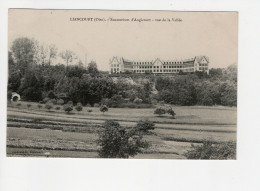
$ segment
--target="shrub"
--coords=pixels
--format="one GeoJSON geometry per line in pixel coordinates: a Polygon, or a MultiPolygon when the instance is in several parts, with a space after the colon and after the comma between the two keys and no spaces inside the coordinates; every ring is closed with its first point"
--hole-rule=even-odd
{"type": "Polygon", "coordinates": [[[39,104],[44,104],[44,102],[43,101],[39,101],[39,104]]]}
{"type": "Polygon", "coordinates": [[[138,122],[136,126],[136,129],[143,132],[147,132],[146,133],[150,130],[154,130],[155,128],[154,126],[156,125],[152,122],[148,120],[142,121],[144,120],[142,120],[138,122]]]}
{"type": "Polygon", "coordinates": [[[55,110],[60,110],[60,106],[56,106],[58,107],[55,107],[55,110]]]}
{"type": "Polygon", "coordinates": [[[73,106],[71,105],[66,104],[65,106],[64,104],[64,108],[63,108],[66,113],[70,113],[73,109],[73,106]]]}
{"type": "Polygon", "coordinates": [[[107,105],[109,107],[113,108],[117,108],[121,107],[122,104],[126,102],[125,101],[121,95],[114,95],[114,96],[110,98],[112,99],[108,99],[106,98],[101,101],[101,105],[107,105]]]}
{"type": "Polygon", "coordinates": [[[53,106],[52,102],[48,102],[47,104],[46,102],[45,108],[48,109],[49,112],[53,107],[53,106]]]}
{"type": "Polygon", "coordinates": [[[80,102],[78,103],[77,104],[75,108],[78,112],[82,111],[83,108],[80,102]]]}
{"type": "Polygon", "coordinates": [[[163,107],[159,107],[155,109],[154,114],[158,114],[160,116],[166,113],[166,111],[163,107]]]}
{"type": "Polygon", "coordinates": [[[73,106],[73,102],[72,101],[68,101],[67,104],[68,105],[73,106]]]}
{"type": "Polygon", "coordinates": [[[52,90],[48,92],[48,97],[51,99],[55,99],[57,97],[53,91],[52,90]]]}
{"type": "Polygon", "coordinates": [[[202,145],[196,146],[195,147],[192,143],[192,149],[183,154],[189,159],[217,159],[221,160],[228,159],[235,159],[236,157],[236,144],[233,142],[220,143],[214,144],[213,142],[209,141],[204,141],[202,145]]]}
{"type": "Polygon", "coordinates": [[[57,100],[55,99],[51,99],[50,102],[52,102],[55,106],[57,104],[57,100]]]}
{"type": "Polygon", "coordinates": [[[104,123],[104,128],[100,131],[98,133],[99,137],[97,141],[100,147],[98,151],[100,157],[105,158],[129,158],[130,156],[134,156],[138,154],[143,152],[143,149],[147,148],[148,146],[147,142],[143,141],[142,138],[142,134],[138,131],[132,128],[128,130],[120,126],[121,125],[117,122],[116,122],[108,120],[104,123]]]}
{"type": "Polygon", "coordinates": [[[133,102],[136,104],[141,104],[143,100],[138,98],[135,98],[133,102]]]}
{"type": "Polygon", "coordinates": [[[99,107],[99,105],[100,104],[96,103],[95,102],[94,107],[99,107]]]}
{"type": "Polygon", "coordinates": [[[49,102],[50,98],[47,97],[42,100],[44,102],[42,103],[46,103],[49,102]]]}
{"type": "Polygon", "coordinates": [[[17,103],[16,107],[17,106],[19,108],[20,108],[22,104],[21,103],[17,103]]]}
{"type": "Polygon", "coordinates": [[[28,103],[27,106],[28,110],[32,105],[28,103]]]}
{"type": "Polygon", "coordinates": [[[160,101],[158,102],[160,105],[164,105],[165,103],[165,101],[160,101]]]}
{"type": "Polygon", "coordinates": [[[40,109],[43,107],[41,106],[43,105],[39,104],[36,106],[40,109]]]}
{"type": "Polygon", "coordinates": [[[92,109],[88,109],[87,112],[92,112],[92,109]]]}
{"type": "Polygon", "coordinates": [[[100,108],[100,110],[103,114],[105,114],[103,113],[108,111],[108,107],[106,105],[102,105],[100,108]]]}
{"type": "Polygon", "coordinates": [[[64,104],[64,100],[62,99],[58,99],[57,102],[58,105],[63,105],[64,104]]]}
{"type": "Polygon", "coordinates": [[[168,114],[173,116],[174,119],[176,114],[175,112],[174,112],[172,108],[169,108],[167,111],[168,114]]]}

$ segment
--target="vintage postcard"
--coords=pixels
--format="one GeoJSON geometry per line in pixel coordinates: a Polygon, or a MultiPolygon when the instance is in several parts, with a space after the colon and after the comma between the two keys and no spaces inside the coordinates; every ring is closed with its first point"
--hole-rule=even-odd
{"type": "Polygon", "coordinates": [[[237,75],[238,53],[238,12],[127,11],[83,10],[47,10],[25,9],[9,9],[8,22],[8,61],[7,130],[6,153],[8,157],[60,157],[83,158],[118,158],[141,159],[216,159],[223,160],[236,159],[237,127],[237,75]]]}

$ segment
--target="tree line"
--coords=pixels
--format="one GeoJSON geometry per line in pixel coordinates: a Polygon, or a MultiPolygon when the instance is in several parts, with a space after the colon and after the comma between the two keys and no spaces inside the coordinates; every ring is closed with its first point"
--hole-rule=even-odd
{"type": "Polygon", "coordinates": [[[13,42],[8,53],[9,74],[8,79],[8,94],[10,98],[11,92],[16,92],[20,94],[23,100],[37,102],[44,101],[44,99],[62,100],[65,102],[71,101],[75,104],[79,102],[83,105],[105,104],[110,107],[120,107],[124,106],[129,107],[147,107],[153,105],[154,102],[163,101],[167,103],[179,105],[193,105],[197,104],[202,105],[223,105],[236,106],[237,81],[236,66],[231,66],[225,69],[211,69],[209,75],[197,72],[193,74],[186,75],[182,74],[176,75],[172,77],[159,77],[151,75],[144,77],[148,80],[131,84],[126,81],[124,77],[118,77],[116,81],[105,72],[99,71],[95,62],[91,61],[85,69],[82,63],[71,50],[66,50],[59,53],[55,45],[41,45],[35,40],[28,38],[16,38],[13,42]],[[59,56],[64,62],[53,65],[54,61],[59,56]]]}

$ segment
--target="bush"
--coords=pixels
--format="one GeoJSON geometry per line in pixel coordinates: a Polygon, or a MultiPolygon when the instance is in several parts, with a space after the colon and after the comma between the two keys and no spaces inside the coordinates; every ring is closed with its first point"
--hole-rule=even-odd
{"type": "Polygon", "coordinates": [[[78,103],[77,104],[75,108],[78,112],[82,111],[83,108],[81,103],[80,102],[78,103]]]}
{"type": "Polygon", "coordinates": [[[96,103],[95,102],[94,107],[99,107],[99,105],[100,104],[96,103]]]}
{"type": "Polygon", "coordinates": [[[100,108],[100,110],[103,114],[105,114],[103,113],[108,111],[108,107],[106,105],[102,105],[100,108]]]}
{"type": "Polygon", "coordinates": [[[92,112],[92,109],[88,109],[87,112],[92,112]]]}
{"type": "Polygon", "coordinates": [[[44,104],[48,102],[49,102],[50,98],[47,97],[42,100],[42,101],[44,104]]]}
{"type": "Polygon", "coordinates": [[[68,105],[73,106],[73,102],[72,101],[68,101],[67,104],[68,105]]]}
{"type": "Polygon", "coordinates": [[[138,122],[136,126],[137,131],[138,130],[146,133],[150,130],[154,130],[155,128],[154,126],[156,125],[152,122],[148,120],[142,121],[144,120],[142,120],[138,122]]]}
{"type": "Polygon", "coordinates": [[[56,106],[58,107],[55,107],[55,110],[60,110],[60,106],[56,106]]]}
{"type": "Polygon", "coordinates": [[[165,103],[165,101],[159,101],[159,103],[158,101],[159,105],[164,105],[165,103]]]}
{"type": "Polygon", "coordinates": [[[71,105],[66,104],[65,106],[64,104],[64,108],[63,108],[66,113],[70,113],[73,109],[73,106],[71,105]]]}
{"type": "Polygon", "coordinates": [[[121,95],[113,95],[115,96],[111,97],[111,99],[106,98],[102,99],[101,104],[102,105],[107,105],[108,107],[115,108],[120,108],[123,103],[125,103],[125,101],[121,95]]]}
{"type": "Polygon", "coordinates": [[[228,159],[235,159],[236,157],[236,144],[233,142],[220,143],[214,144],[213,142],[209,141],[204,141],[202,145],[196,146],[195,147],[192,143],[192,149],[186,152],[184,155],[185,156],[189,159],[217,159],[221,160],[228,159]]]}
{"type": "Polygon", "coordinates": [[[138,98],[135,98],[133,102],[133,103],[137,104],[141,104],[143,100],[138,98]]]}
{"type": "Polygon", "coordinates": [[[48,101],[52,102],[52,104],[56,105],[57,104],[57,100],[56,99],[52,99],[48,101]]]}
{"type": "Polygon", "coordinates": [[[173,116],[174,119],[176,114],[175,112],[174,112],[172,108],[169,108],[167,111],[168,114],[173,116]]]}
{"type": "Polygon", "coordinates": [[[27,104],[27,108],[29,109],[32,105],[31,104],[27,104]]]}
{"type": "Polygon", "coordinates": [[[57,96],[55,94],[52,90],[48,92],[48,97],[51,99],[56,99],[57,96]]]}
{"type": "Polygon", "coordinates": [[[158,114],[160,116],[167,113],[168,114],[173,116],[174,119],[176,114],[174,111],[173,111],[171,107],[166,108],[168,107],[159,107],[155,109],[154,114],[158,114]]]}
{"type": "Polygon", "coordinates": [[[41,104],[38,104],[37,106],[40,110],[43,106],[41,104]]]}
{"type": "Polygon", "coordinates": [[[63,105],[64,104],[64,100],[62,99],[58,99],[57,102],[58,105],[63,105]]]}
{"type": "Polygon", "coordinates": [[[47,104],[46,102],[45,108],[48,109],[49,112],[53,107],[53,106],[52,102],[48,102],[47,104]]]}
{"type": "Polygon", "coordinates": [[[132,128],[128,130],[120,126],[121,125],[117,122],[116,122],[108,120],[104,123],[104,128],[100,131],[98,133],[99,136],[98,141],[100,148],[98,151],[99,156],[103,158],[127,158],[132,157],[138,154],[138,153],[142,153],[144,149],[148,147],[148,145],[146,142],[142,140],[142,136],[139,132],[132,128]]]}
{"type": "Polygon", "coordinates": [[[160,116],[166,113],[166,111],[163,107],[159,107],[155,109],[154,114],[158,114],[160,116]]]}

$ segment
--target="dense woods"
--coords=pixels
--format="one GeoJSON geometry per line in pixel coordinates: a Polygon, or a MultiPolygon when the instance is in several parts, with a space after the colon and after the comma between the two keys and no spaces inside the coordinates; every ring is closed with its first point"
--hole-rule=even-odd
{"type": "Polygon", "coordinates": [[[151,74],[146,74],[142,77],[129,74],[125,75],[123,74],[115,80],[106,72],[99,71],[95,62],[90,62],[87,68],[83,67],[82,61],[77,58],[76,54],[69,50],[59,52],[55,45],[44,46],[35,40],[27,38],[18,38],[13,43],[8,54],[9,73],[8,84],[8,95],[12,92],[16,92],[20,94],[22,99],[26,101],[41,102],[47,102],[48,100],[57,101],[64,103],[71,101],[75,104],[79,102],[85,105],[89,104],[91,105],[103,103],[110,107],[148,107],[154,103],[162,101],[166,103],[178,105],[214,105],[237,106],[237,69],[236,65],[232,65],[224,69],[211,69],[209,74],[197,72],[192,74],[184,74],[182,73],[171,76],[155,76],[151,74]],[[52,62],[59,56],[63,62],[55,64],[52,62]],[[134,83],[129,83],[125,77],[131,78],[134,83]],[[138,80],[143,77],[146,80],[138,80]]]}

